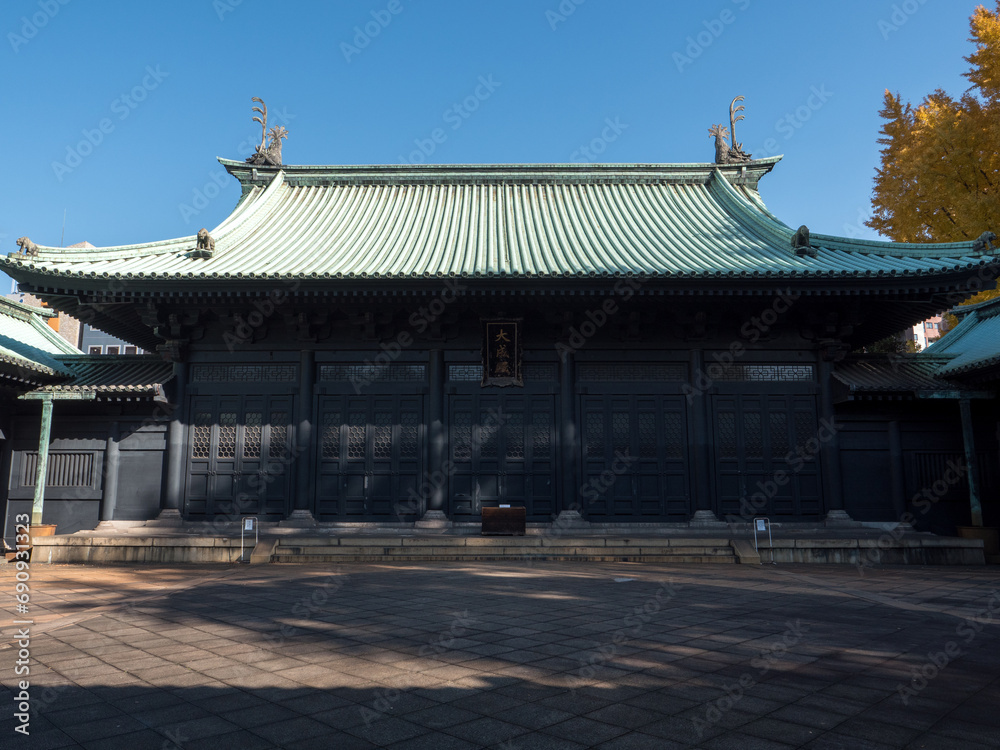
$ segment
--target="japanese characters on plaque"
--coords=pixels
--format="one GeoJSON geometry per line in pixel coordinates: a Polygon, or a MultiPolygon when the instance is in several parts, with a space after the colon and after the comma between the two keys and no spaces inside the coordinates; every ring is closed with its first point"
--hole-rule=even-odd
{"type": "Polygon", "coordinates": [[[491,320],[483,322],[483,386],[522,386],[520,320],[491,320]]]}

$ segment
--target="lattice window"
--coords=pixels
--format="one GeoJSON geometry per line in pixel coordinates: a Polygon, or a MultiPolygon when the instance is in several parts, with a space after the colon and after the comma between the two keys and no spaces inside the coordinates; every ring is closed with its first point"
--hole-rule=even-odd
{"type": "Polygon", "coordinates": [[[348,459],[355,459],[364,458],[365,454],[366,428],[366,416],[364,412],[351,412],[349,416],[348,439],[348,459]]]}
{"type": "Polygon", "coordinates": [[[412,411],[405,411],[401,413],[400,436],[400,458],[414,458],[417,456],[418,448],[419,429],[420,421],[417,413],[412,411]]]}
{"type": "Polygon", "coordinates": [[[759,412],[749,411],[743,414],[744,432],[745,452],[748,457],[763,457],[763,441],[761,415],[759,412]]]}
{"type": "Polygon", "coordinates": [[[715,380],[733,382],[737,381],[746,382],[779,382],[810,381],[814,380],[814,369],[812,365],[776,365],[754,364],[734,364],[720,369],[721,371],[715,380]]]}
{"type": "Polygon", "coordinates": [[[483,458],[495,458],[497,455],[497,434],[501,426],[490,411],[482,410],[480,414],[480,428],[479,432],[480,450],[480,456],[483,458]]]}
{"type": "Polygon", "coordinates": [[[803,447],[810,438],[816,437],[815,425],[813,416],[810,412],[804,411],[796,411],[794,415],[795,436],[796,446],[803,447]]]}
{"type": "MultiPolygon", "coordinates": [[[[482,382],[483,370],[481,364],[448,364],[447,376],[448,380],[459,382],[482,382]]],[[[541,381],[550,381],[556,379],[556,368],[554,364],[542,363],[522,364],[522,376],[524,380],[541,381]]]]}
{"type": "Polygon", "coordinates": [[[477,364],[453,364],[448,366],[448,379],[453,381],[470,382],[481,382],[483,373],[482,366],[477,364]]]}
{"type": "Polygon", "coordinates": [[[736,421],[736,416],[734,412],[720,411],[718,414],[718,447],[721,458],[737,458],[736,421]]]}
{"type": "MultiPolygon", "coordinates": [[[[49,451],[46,468],[46,487],[92,487],[94,480],[95,456],[93,452],[61,452],[49,451]]],[[[38,468],[38,452],[24,452],[23,457],[22,486],[35,486],[38,468]]]]}
{"type": "Polygon", "coordinates": [[[772,411],[769,415],[769,428],[772,456],[778,457],[782,457],[786,456],[789,450],[788,439],[788,422],[787,413],[783,411],[772,411]]]}
{"type": "Polygon", "coordinates": [[[556,379],[556,365],[547,363],[527,363],[522,365],[522,375],[525,380],[538,381],[551,381],[556,379]]]}
{"type": "Polygon", "coordinates": [[[586,416],[586,424],[585,428],[586,436],[586,457],[603,458],[605,453],[604,434],[604,424],[603,415],[598,412],[588,412],[586,416]]]}
{"type": "Polygon", "coordinates": [[[687,369],[685,365],[676,363],[650,363],[646,364],[628,363],[588,363],[579,365],[577,376],[578,380],[582,382],[662,381],[684,381],[687,375],[687,369]]]}
{"type": "Polygon", "coordinates": [[[288,433],[289,419],[288,412],[276,411],[271,414],[270,438],[268,454],[270,458],[281,458],[285,456],[288,433]]]}
{"type": "Polygon", "coordinates": [[[340,456],[340,447],[341,413],[338,411],[328,411],[324,413],[322,423],[322,455],[323,459],[331,460],[337,460],[340,456]]]}
{"type": "Polygon", "coordinates": [[[236,449],[237,413],[233,412],[224,412],[220,414],[219,423],[219,437],[217,454],[217,458],[222,459],[228,459],[235,458],[236,449]]]}
{"type": "Polygon", "coordinates": [[[624,455],[631,455],[630,434],[630,416],[628,412],[613,412],[612,418],[613,450],[624,455]]]}
{"type": "Polygon", "coordinates": [[[655,415],[653,412],[638,412],[637,418],[639,458],[655,458],[657,454],[657,449],[655,415]]]}
{"type": "Polygon", "coordinates": [[[298,369],[296,365],[269,364],[265,365],[202,365],[193,365],[191,378],[193,382],[292,382],[298,379],[298,369]]]}
{"type": "Polygon", "coordinates": [[[452,446],[453,456],[454,460],[470,460],[472,453],[472,439],[471,414],[466,411],[459,411],[454,413],[452,420],[452,430],[453,442],[452,446]]]}
{"type": "Polygon", "coordinates": [[[319,367],[319,380],[327,382],[341,382],[346,381],[361,387],[374,383],[397,382],[426,382],[426,367],[422,364],[362,364],[324,364],[319,367]]]}
{"type": "Polygon", "coordinates": [[[519,412],[512,412],[507,415],[508,418],[504,426],[505,433],[506,453],[506,458],[517,460],[524,458],[525,443],[524,436],[524,425],[523,414],[519,412]]]}
{"type": "Polygon", "coordinates": [[[539,411],[533,414],[532,419],[533,445],[532,443],[533,458],[538,459],[546,459],[550,458],[551,452],[551,426],[548,413],[539,411]]]}
{"type": "Polygon", "coordinates": [[[210,412],[196,412],[194,419],[194,427],[191,444],[192,444],[192,458],[197,459],[208,459],[210,456],[211,431],[213,420],[213,414],[210,412]]]}
{"type": "Polygon", "coordinates": [[[247,412],[245,416],[243,457],[247,459],[255,459],[260,457],[262,434],[262,413],[258,412],[247,412]]]}
{"type": "Polygon", "coordinates": [[[684,447],[685,439],[684,441],[683,421],[681,413],[674,411],[669,411],[664,413],[663,417],[664,435],[664,454],[666,458],[673,459],[679,459],[683,458],[684,447]]]}
{"type": "MultiPolygon", "coordinates": [[[[952,453],[943,451],[937,452],[915,452],[912,457],[913,468],[920,487],[929,490],[934,498],[944,501],[966,500],[968,496],[968,486],[967,471],[959,475],[953,467],[967,467],[965,453],[952,453]],[[948,478],[959,480],[949,483],[948,478]]],[[[983,479],[988,479],[989,455],[984,452],[977,452],[980,485],[988,484],[983,479]]]]}
{"type": "Polygon", "coordinates": [[[392,431],[393,427],[392,412],[378,412],[374,413],[374,457],[377,459],[391,459],[392,455],[392,431]]]}

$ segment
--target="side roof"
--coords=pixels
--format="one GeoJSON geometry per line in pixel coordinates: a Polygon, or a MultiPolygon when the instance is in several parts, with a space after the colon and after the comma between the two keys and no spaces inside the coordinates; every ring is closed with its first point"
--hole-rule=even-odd
{"type": "Polygon", "coordinates": [[[43,286],[46,281],[79,279],[87,286],[113,279],[134,285],[245,283],[265,279],[293,280],[360,279],[407,280],[438,277],[536,279],[636,276],[682,279],[917,277],[952,274],[985,264],[998,251],[976,252],[972,243],[914,244],[854,240],[818,234],[810,236],[815,256],[797,255],[790,246],[794,230],[769,213],[756,191],[758,180],[773,168],[780,156],[741,165],[687,164],[660,165],[289,166],[275,170],[219,159],[241,182],[245,194],[233,213],[211,232],[216,247],[211,258],[196,257],[196,236],[142,244],[103,248],[39,248],[38,255],[0,257],[0,267],[15,278],[43,286]]]}
{"type": "Polygon", "coordinates": [[[928,347],[926,351],[928,355],[947,356],[950,360],[937,371],[943,377],[984,375],[993,372],[993,379],[1000,380],[1000,305],[1000,297],[970,307],[959,324],[946,335],[928,347]]]}
{"type": "Polygon", "coordinates": [[[83,354],[80,350],[70,344],[48,325],[47,320],[57,316],[57,311],[36,308],[0,297],[0,364],[17,370],[30,371],[42,376],[64,376],[70,374],[57,359],[58,355],[83,354]]]}

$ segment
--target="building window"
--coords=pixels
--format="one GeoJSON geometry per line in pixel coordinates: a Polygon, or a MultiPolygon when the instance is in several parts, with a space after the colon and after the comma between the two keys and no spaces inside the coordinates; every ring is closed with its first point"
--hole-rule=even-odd
{"type": "Polygon", "coordinates": [[[114,346],[108,345],[106,353],[110,355],[116,355],[120,354],[120,346],[114,346]]]}
{"type": "Polygon", "coordinates": [[[98,345],[93,345],[88,347],[88,354],[93,355],[97,355],[102,354],[102,347],[98,345]]]}
{"type": "Polygon", "coordinates": [[[126,346],[123,352],[127,355],[136,355],[138,352],[136,346],[126,346]]]}

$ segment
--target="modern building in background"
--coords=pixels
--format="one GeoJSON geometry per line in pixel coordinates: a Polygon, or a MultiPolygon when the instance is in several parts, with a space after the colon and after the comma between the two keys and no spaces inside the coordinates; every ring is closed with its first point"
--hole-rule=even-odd
{"type": "Polygon", "coordinates": [[[938,339],[943,333],[942,327],[943,323],[943,318],[937,315],[914,325],[911,330],[913,339],[918,351],[924,350],[938,339]]]}

